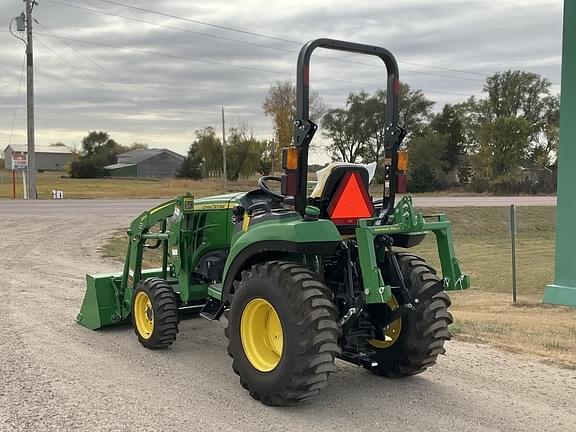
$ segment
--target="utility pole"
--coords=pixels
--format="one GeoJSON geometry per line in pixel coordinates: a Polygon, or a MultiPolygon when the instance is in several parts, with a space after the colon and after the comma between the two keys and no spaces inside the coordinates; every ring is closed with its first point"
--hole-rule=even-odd
{"type": "Polygon", "coordinates": [[[222,137],[223,159],[223,165],[224,187],[224,191],[228,191],[227,167],[226,156],[226,142],[225,121],[224,109],[222,106],[222,137]]]}
{"type": "Polygon", "coordinates": [[[34,114],[34,90],[33,67],[33,50],[32,27],[33,22],[32,13],[35,3],[36,4],[35,0],[25,0],[26,6],[26,30],[27,34],[26,53],[27,77],[27,155],[28,161],[27,166],[28,186],[28,199],[36,199],[36,172],[35,149],[34,114]]]}
{"type": "Polygon", "coordinates": [[[271,155],[271,175],[274,176],[275,174],[275,169],[274,165],[275,161],[275,142],[273,137],[271,143],[272,144],[271,155]]]}

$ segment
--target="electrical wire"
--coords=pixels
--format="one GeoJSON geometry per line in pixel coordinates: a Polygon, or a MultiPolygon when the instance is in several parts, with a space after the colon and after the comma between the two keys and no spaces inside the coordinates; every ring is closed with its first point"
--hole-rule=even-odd
{"type": "MultiPolygon", "coordinates": [[[[136,85],[125,80],[120,76],[106,67],[102,65],[93,59],[89,56],[83,53],[72,45],[68,43],[65,40],[61,39],[62,43],[77,54],[93,64],[99,68],[103,71],[109,74],[125,84],[132,87],[137,88],[136,85]]],[[[49,28],[39,22],[36,22],[39,26],[52,35],[52,36],[57,37],[49,28]]]]}
{"type": "MultiPolygon", "coordinates": [[[[172,30],[194,34],[199,36],[222,40],[234,43],[291,53],[298,53],[298,50],[288,49],[280,47],[260,44],[232,38],[200,32],[141,19],[108,12],[98,9],[89,8],[72,4],[58,0],[43,0],[49,2],[68,7],[81,10],[89,13],[100,14],[160,27],[172,30]]],[[[225,26],[214,25],[203,21],[194,20],[169,14],[164,14],[146,9],[127,5],[123,5],[126,7],[155,14],[173,19],[179,19],[197,24],[209,25],[226,30],[244,32],[243,31],[225,26]]],[[[419,70],[403,68],[402,72],[408,74],[416,74],[471,81],[484,83],[482,80],[466,77],[447,75],[419,70]]],[[[374,64],[346,59],[316,54],[315,58],[339,62],[354,64],[381,69],[383,65],[374,64]]],[[[423,65],[415,63],[400,61],[401,64],[410,64],[420,67],[424,67],[446,71],[461,73],[462,71],[423,65]]],[[[301,42],[271,37],[274,39],[278,39],[285,42],[301,45],[301,42]]],[[[265,35],[258,33],[248,32],[249,34],[264,37],[265,35]]],[[[478,73],[478,75],[487,76],[487,75],[478,73]]],[[[116,2],[113,4],[120,4],[116,2]]]]}
{"type": "MultiPolygon", "coordinates": [[[[197,20],[175,15],[160,12],[112,0],[95,0],[101,2],[126,8],[148,13],[170,18],[221,29],[269,39],[284,42],[301,46],[304,42],[281,38],[261,33],[252,32],[233,27],[215,24],[204,21],[197,20]]],[[[404,64],[442,71],[464,74],[474,75],[484,77],[489,77],[489,74],[449,67],[434,66],[429,64],[405,61],[399,61],[400,64],[404,64]]],[[[361,64],[368,66],[376,66],[370,64],[349,60],[317,55],[316,57],[352,63],[361,64]]],[[[443,76],[449,78],[459,78],[457,77],[443,76]]],[[[53,2],[56,0],[43,0],[53,2]]],[[[420,72],[424,74],[430,74],[425,72],[420,72]]],[[[412,70],[413,73],[418,72],[412,70]]]]}
{"type": "MultiPolygon", "coordinates": [[[[37,35],[66,40],[82,43],[110,48],[120,49],[139,53],[183,60],[220,66],[236,69],[268,73],[294,77],[295,73],[253,67],[226,63],[194,57],[194,58],[173,54],[147,50],[140,48],[124,46],[101,42],[91,41],[60,35],[36,32],[37,35]]],[[[369,83],[318,76],[314,78],[320,81],[326,81],[347,83],[378,88],[382,87],[382,84],[369,83]]],[[[468,97],[471,95],[447,91],[437,92],[439,91],[425,91],[425,92],[434,94],[449,94],[468,97]]]]}
{"type": "Polygon", "coordinates": [[[17,113],[19,107],[21,91],[23,78],[24,75],[25,63],[26,58],[24,57],[22,61],[19,80],[17,96],[12,118],[8,142],[8,146],[12,144],[12,139],[14,126],[17,113]]]}
{"type": "Polygon", "coordinates": [[[88,79],[105,88],[109,91],[114,94],[130,101],[134,102],[130,97],[123,93],[110,87],[105,83],[93,77],[93,76],[76,65],[67,60],[67,59],[59,54],[48,45],[37,38],[36,41],[39,43],[62,61],[88,78],[88,79]]]}

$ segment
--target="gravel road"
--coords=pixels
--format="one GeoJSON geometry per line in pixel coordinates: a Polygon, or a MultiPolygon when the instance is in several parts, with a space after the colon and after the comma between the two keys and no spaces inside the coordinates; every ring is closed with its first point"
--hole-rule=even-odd
{"type": "Polygon", "coordinates": [[[3,231],[0,243],[0,271],[3,276],[0,296],[0,431],[289,431],[386,430],[411,431],[576,431],[576,371],[542,364],[487,347],[457,342],[448,343],[448,356],[441,358],[437,366],[424,374],[404,380],[381,379],[353,366],[339,362],[338,369],[321,397],[291,408],[268,408],[251,399],[240,386],[225,351],[223,324],[197,319],[182,322],[178,340],[172,348],[158,352],[146,350],[139,345],[131,328],[127,326],[92,332],[73,322],[83,299],[85,272],[103,272],[120,269],[118,263],[100,259],[97,248],[112,230],[126,226],[143,203],[133,206],[131,211],[124,205],[101,202],[61,202],[13,203],[0,201],[0,221],[3,231]]]}

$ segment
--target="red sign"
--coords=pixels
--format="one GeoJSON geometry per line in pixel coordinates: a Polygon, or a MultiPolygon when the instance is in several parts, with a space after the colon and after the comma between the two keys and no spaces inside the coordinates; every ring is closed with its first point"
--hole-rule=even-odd
{"type": "Polygon", "coordinates": [[[11,155],[12,164],[11,169],[14,170],[26,170],[27,168],[27,153],[25,152],[19,152],[13,151],[11,155]]]}

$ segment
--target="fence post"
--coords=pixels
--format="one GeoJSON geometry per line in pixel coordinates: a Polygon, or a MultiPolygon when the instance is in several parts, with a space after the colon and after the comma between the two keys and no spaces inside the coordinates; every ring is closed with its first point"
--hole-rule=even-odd
{"type": "Polygon", "coordinates": [[[517,285],[516,262],[516,236],[517,232],[516,209],[516,205],[512,204],[509,211],[509,225],[511,236],[511,254],[512,276],[512,292],[513,304],[515,304],[517,299],[516,297],[517,291],[517,285]]]}

